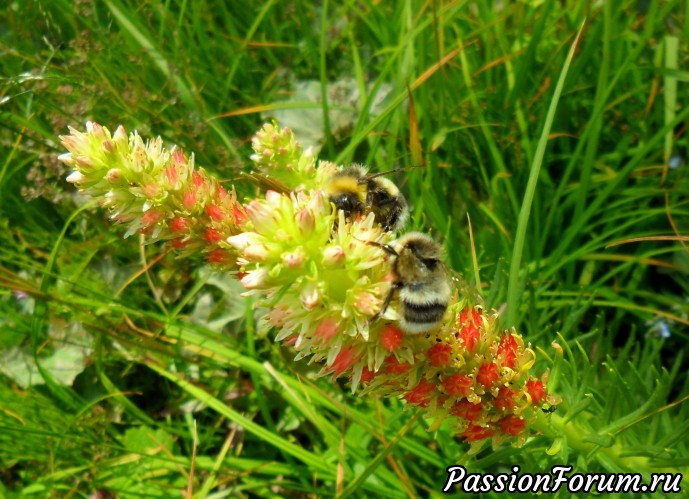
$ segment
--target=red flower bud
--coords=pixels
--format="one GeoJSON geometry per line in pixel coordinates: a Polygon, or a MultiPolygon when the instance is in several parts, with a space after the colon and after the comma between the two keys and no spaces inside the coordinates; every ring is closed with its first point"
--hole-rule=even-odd
{"type": "Polygon", "coordinates": [[[216,205],[212,204],[207,206],[206,206],[205,210],[208,215],[212,220],[217,221],[221,221],[224,217],[224,215],[222,209],[216,205]]]}
{"type": "Polygon", "coordinates": [[[489,427],[484,427],[474,424],[470,424],[465,431],[461,434],[467,442],[471,442],[478,441],[491,437],[495,433],[494,430],[489,427]]]}
{"type": "Polygon", "coordinates": [[[165,214],[162,210],[158,209],[150,209],[143,214],[142,219],[142,223],[148,228],[155,224],[164,218],[165,214]]]}
{"type": "Polygon", "coordinates": [[[329,342],[338,332],[338,321],[333,317],[327,317],[321,321],[316,328],[314,333],[315,337],[321,339],[323,343],[329,342]]]}
{"type": "Polygon", "coordinates": [[[204,178],[199,172],[195,171],[192,175],[192,181],[195,188],[197,188],[197,189],[205,184],[205,180],[204,178]]]}
{"type": "Polygon", "coordinates": [[[393,354],[386,359],[385,364],[385,373],[403,373],[408,372],[411,366],[407,363],[400,363],[393,354]]]}
{"type": "Polygon", "coordinates": [[[351,367],[357,359],[354,352],[353,348],[349,347],[344,347],[339,353],[330,367],[331,371],[334,373],[335,377],[339,376],[343,372],[351,367]]]}
{"type": "Polygon", "coordinates": [[[243,207],[239,204],[235,204],[233,207],[233,215],[234,223],[239,226],[243,225],[249,219],[247,214],[243,207]]]}
{"type": "Polygon", "coordinates": [[[500,341],[497,352],[503,359],[502,365],[506,366],[510,368],[514,368],[516,364],[516,357],[518,346],[517,342],[513,336],[509,333],[502,335],[500,341]]]}
{"type": "Polygon", "coordinates": [[[215,229],[207,229],[204,234],[204,239],[208,242],[212,244],[218,243],[219,242],[223,239],[222,235],[219,230],[215,229]]]}
{"type": "Polygon", "coordinates": [[[176,238],[178,239],[173,239],[171,242],[172,247],[177,250],[180,250],[186,247],[189,243],[189,241],[185,241],[181,238],[176,238]]]}
{"type": "Polygon", "coordinates": [[[382,343],[385,348],[389,351],[394,351],[400,347],[403,339],[403,334],[401,330],[397,327],[391,324],[385,324],[381,330],[380,337],[382,343]]]}
{"type": "Polygon", "coordinates": [[[186,219],[179,217],[175,217],[170,223],[169,227],[172,232],[177,232],[186,233],[189,229],[189,225],[186,219]]]}
{"type": "Polygon", "coordinates": [[[524,429],[526,425],[526,421],[517,416],[511,415],[506,417],[499,421],[500,429],[501,427],[502,432],[512,436],[516,436],[520,434],[524,429]]]}
{"type": "Polygon", "coordinates": [[[185,208],[185,209],[190,210],[193,208],[196,203],[196,195],[193,191],[188,191],[183,194],[182,198],[182,202],[185,208]]]}
{"type": "Polygon", "coordinates": [[[468,396],[471,392],[474,382],[474,381],[470,376],[463,374],[453,374],[443,380],[443,385],[448,394],[452,396],[468,396]]]}
{"type": "Polygon", "coordinates": [[[542,381],[538,380],[529,380],[526,384],[526,388],[531,398],[532,404],[536,406],[541,405],[546,396],[547,392],[545,387],[542,381]]]}
{"type": "Polygon", "coordinates": [[[210,252],[207,256],[207,261],[212,264],[223,265],[227,265],[232,263],[232,256],[230,252],[221,248],[217,248],[210,252]]]}
{"type": "Polygon", "coordinates": [[[481,366],[478,371],[476,378],[478,382],[486,388],[489,388],[498,381],[499,377],[499,370],[498,366],[494,363],[486,363],[481,366]]]}
{"type": "Polygon", "coordinates": [[[505,386],[502,386],[495,400],[495,407],[501,410],[507,411],[511,411],[515,408],[516,404],[516,400],[517,392],[513,389],[509,388],[505,386]]]}
{"type": "Polygon", "coordinates": [[[475,422],[481,418],[483,410],[481,404],[476,404],[472,403],[465,399],[454,404],[450,410],[450,414],[460,418],[475,422]]]}
{"type": "Polygon", "coordinates": [[[414,388],[403,397],[408,403],[425,407],[430,403],[434,391],[436,391],[436,385],[428,380],[422,379],[415,388],[414,388]]]}
{"type": "Polygon", "coordinates": [[[437,367],[441,367],[450,365],[452,361],[452,349],[450,345],[443,343],[439,343],[431,347],[427,352],[427,356],[433,366],[437,367]]]}
{"type": "Polygon", "coordinates": [[[361,377],[361,382],[363,383],[367,383],[373,380],[375,376],[376,373],[368,368],[366,365],[363,369],[361,377]]]}

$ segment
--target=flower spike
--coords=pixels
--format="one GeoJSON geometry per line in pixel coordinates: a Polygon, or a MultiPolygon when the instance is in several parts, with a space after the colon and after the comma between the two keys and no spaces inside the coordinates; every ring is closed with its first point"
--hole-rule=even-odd
{"type": "Polygon", "coordinates": [[[529,427],[544,404],[556,405],[559,398],[546,392],[547,373],[539,378],[529,374],[537,356],[516,331],[499,329],[497,313],[484,308],[475,289],[460,279],[452,280],[444,315],[420,334],[404,333],[392,262],[397,253],[386,251],[394,237],[377,223],[373,211],[350,217],[333,205],[326,191],[327,182],[341,169],[331,162],[317,162],[312,153],[303,151],[290,129],[279,129],[276,123],[265,124],[252,140],[255,175],[249,178],[269,180],[263,196],[240,204],[233,188],[228,191],[178,148],[165,149],[160,138],[146,142],[135,132],[128,136],[121,126],[113,134],[96,123],[87,123],[85,133],[70,128],[70,134],[60,138],[69,152],[59,158],[74,169],[67,180],[102,202],[115,222],[127,225],[126,235],[143,232],[152,241],[168,241],[183,254],[204,251],[209,262],[237,272],[243,286],[267,311],[259,327],[275,333],[275,339],[293,347],[297,357],[321,365],[319,375],[347,378],[354,390],[398,397],[433,421],[431,430],[448,420],[458,436],[475,445],[489,438],[495,444],[510,438],[516,445],[525,442],[529,427]]]}

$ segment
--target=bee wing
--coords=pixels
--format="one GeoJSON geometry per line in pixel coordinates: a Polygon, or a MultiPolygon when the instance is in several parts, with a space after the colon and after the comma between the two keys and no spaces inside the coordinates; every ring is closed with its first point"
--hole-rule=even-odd
{"type": "Polygon", "coordinates": [[[446,266],[445,267],[450,279],[453,289],[457,289],[460,295],[468,298],[471,303],[475,305],[483,305],[484,301],[482,297],[475,286],[471,285],[463,276],[446,266]]]}
{"type": "Polygon", "coordinates": [[[256,172],[240,172],[240,177],[248,180],[266,190],[270,190],[282,193],[286,193],[290,192],[289,187],[282,182],[276,179],[264,174],[256,172]]]}

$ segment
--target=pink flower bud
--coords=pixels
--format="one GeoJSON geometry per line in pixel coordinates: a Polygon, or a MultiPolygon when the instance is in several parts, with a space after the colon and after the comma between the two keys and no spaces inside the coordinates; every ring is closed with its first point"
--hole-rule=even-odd
{"type": "Polygon", "coordinates": [[[127,140],[127,136],[126,131],[122,125],[119,125],[115,131],[114,135],[113,136],[113,140],[116,142],[126,142],[127,140]]]}
{"type": "Polygon", "coordinates": [[[266,287],[269,280],[269,275],[267,269],[262,268],[248,272],[241,280],[241,284],[247,289],[258,289],[266,287]]]}
{"type": "Polygon", "coordinates": [[[483,412],[483,408],[481,404],[477,403],[473,403],[466,399],[459,401],[452,406],[450,410],[450,414],[463,419],[474,422],[478,421],[481,417],[483,412]]]}
{"type": "Polygon", "coordinates": [[[70,150],[74,150],[77,144],[76,136],[73,136],[78,132],[69,126],[70,134],[72,135],[61,135],[60,138],[61,142],[66,148],[70,150]]]}
{"type": "Polygon", "coordinates": [[[165,170],[164,175],[168,183],[173,184],[177,182],[179,178],[179,174],[177,169],[174,164],[170,164],[165,170]]]}
{"type": "Polygon", "coordinates": [[[305,257],[304,252],[298,249],[294,251],[286,253],[282,255],[282,259],[286,266],[291,269],[295,269],[301,267],[304,261],[305,257]]]}
{"type": "Polygon", "coordinates": [[[268,190],[265,195],[265,200],[272,204],[279,204],[283,195],[278,192],[273,190],[268,190]]]}
{"type": "Polygon", "coordinates": [[[305,208],[300,210],[296,215],[298,225],[302,234],[308,233],[313,231],[315,226],[315,219],[312,212],[309,209],[305,208]]]}
{"type": "Polygon", "coordinates": [[[102,126],[95,122],[87,122],[86,125],[87,132],[98,138],[102,138],[107,136],[105,130],[102,126]]]}
{"type": "Polygon", "coordinates": [[[77,156],[75,159],[76,162],[82,169],[87,170],[93,167],[94,163],[93,159],[89,156],[80,155],[82,156],[77,156]]]}
{"type": "Polygon", "coordinates": [[[323,264],[327,266],[332,267],[336,266],[340,264],[345,260],[345,256],[344,249],[338,245],[328,246],[323,252],[323,264]]]}
{"type": "Polygon", "coordinates": [[[474,384],[474,379],[465,374],[457,373],[449,376],[442,381],[443,386],[449,395],[454,396],[467,396],[470,394],[474,384]]]}
{"type": "Polygon", "coordinates": [[[67,182],[75,184],[79,184],[85,182],[86,178],[82,173],[78,171],[74,171],[66,178],[67,182]]]}
{"type": "Polygon", "coordinates": [[[290,318],[291,314],[289,307],[283,305],[279,305],[269,310],[269,311],[266,315],[268,323],[273,327],[283,327],[286,323],[288,318],[290,318]]]}
{"type": "Polygon", "coordinates": [[[547,393],[545,386],[543,382],[539,380],[532,380],[527,381],[526,386],[527,391],[529,394],[533,405],[540,405],[546,397],[547,393]]]}
{"type": "Polygon", "coordinates": [[[364,291],[357,293],[354,299],[354,307],[361,313],[365,315],[372,316],[376,314],[380,309],[382,303],[381,300],[372,294],[364,291]]]}
{"type": "Polygon", "coordinates": [[[172,153],[172,159],[174,164],[176,165],[183,166],[185,162],[186,164],[186,159],[184,153],[181,149],[175,149],[172,153]]]}
{"type": "MultiPolygon", "coordinates": [[[[66,153],[59,155],[57,159],[62,162],[66,164],[70,165],[74,163],[71,153],[66,153]]],[[[66,145],[65,141],[67,137],[61,137],[63,145],[66,145]]]]}
{"type": "Polygon", "coordinates": [[[242,254],[247,260],[254,262],[265,262],[269,259],[271,255],[267,247],[263,244],[255,244],[245,248],[242,254]]]}
{"type": "Polygon", "coordinates": [[[188,211],[192,210],[196,203],[196,195],[193,191],[188,191],[183,194],[182,201],[184,206],[188,211]]]}
{"type": "Polygon", "coordinates": [[[501,429],[503,433],[513,436],[517,436],[525,429],[526,425],[526,421],[519,417],[514,415],[510,415],[502,419],[499,423],[501,429]]]}
{"type": "Polygon", "coordinates": [[[315,285],[311,285],[302,291],[300,295],[300,299],[302,304],[307,310],[311,310],[318,306],[320,302],[320,293],[315,285]]]}
{"type": "Polygon", "coordinates": [[[428,406],[432,398],[434,393],[437,389],[435,384],[430,381],[423,379],[421,379],[416,387],[411,390],[404,397],[408,403],[424,407],[428,406]]]}
{"type": "Polygon", "coordinates": [[[178,238],[171,241],[171,244],[174,249],[179,250],[183,249],[188,246],[189,242],[181,238],[178,238]]]}
{"type": "Polygon", "coordinates": [[[150,227],[158,222],[164,218],[165,214],[162,210],[158,209],[151,209],[146,211],[142,217],[142,222],[145,227],[150,227]]]}
{"type": "Polygon", "coordinates": [[[154,183],[150,183],[152,184],[147,184],[142,186],[142,192],[146,198],[150,199],[154,198],[158,195],[160,191],[160,187],[156,184],[154,183]]]}
{"type": "Polygon", "coordinates": [[[106,174],[106,177],[107,181],[111,183],[115,183],[119,181],[121,177],[121,173],[119,169],[115,168],[111,168],[106,174]]]}
{"type": "Polygon", "coordinates": [[[478,372],[476,376],[477,381],[481,384],[486,388],[489,388],[499,380],[499,370],[498,366],[494,363],[483,363],[479,368],[478,372]]]}
{"type": "Polygon", "coordinates": [[[245,250],[248,246],[258,245],[262,243],[263,239],[261,236],[253,232],[244,232],[237,235],[228,237],[226,240],[230,245],[241,251],[245,250]]]}
{"type": "Polygon", "coordinates": [[[249,217],[254,224],[259,224],[266,221],[271,218],[272,211],[266,204],[262,202],[257,200],[252,200],[246,207],[246,211],[249,217]]]}
{"type": "Polygon", "coordinates": [[[309,199],[307,206],[310,211],[315,218],[320,218],[329,215],[331,210],[330,203],[325,201],[324,197],[322,192],[318,191],[309,199]]]}
{"type": "Polygon", "coordinates": [[[329,342],[338,332],[338,321],[333,317],[327,317],[321,321],[316,328],[314,333],[315,337],[321,340],[324,344],[329,342]]]}
{"type": "Polygon", "coordinates": [[[107,152],[112,153],[116,151],[117,149],[115,144],[112,140],[108,139],[103,141],[102,146],[103,150],[107,152]]]}

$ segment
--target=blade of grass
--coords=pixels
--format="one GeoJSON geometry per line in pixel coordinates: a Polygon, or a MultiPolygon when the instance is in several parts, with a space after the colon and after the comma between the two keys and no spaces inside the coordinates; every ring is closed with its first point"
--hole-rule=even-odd
{"type": "MultiPolygon", "coordinates": [[[[160,50],[156,46],[154,38],[145,27],[131,21],[137,17],[127,14],[124,6],[116,0],[106,0],[106,4],[123,30],[130,34],[148,56],[163,75],[174,82],[175,88],[185,105],[191,110],[201,113],[202,111],[192,91],[181,75],[171,69],[171,65],[160,50]]],[[[243,156],[239,153],[231,139],[218,121],[212,120],[208,123],[221,139],[227,148],[237,160],[243,160],[243,156]]]]}
{"type": "Polygon", "coordinates": [[[403,436],[413,427],[417,420],[417,416],[411,418],[407,423],[378,455],[366,467],[342,492],[342,493],[338,495],[338,499],[344,499],[359,491],[368,477],[379,467],[392,450],[394,450],[403,436]]]}
{"type": "Polygon", "coordinates": [[[585,25],[582,23],[567,56],[550,103],[542,131],[530,170],[528,182],[519,215],[514,247],[510,264],[507,297],[507,307],[506,322],[508,326],[516,325],[519,299],[519,292],[522,285],[520,274],[521,261],[526,237],[526,233],[537,183],[551,129],[566,77],[585,25]]]}
{"type": "MultiPolygon", "coordinates": [[[[49,372],[42,367],[39,357],[39,352],[42,347],[46,315],[48,314],[48,302],[44,300],[37,300],[31,322],[31,332],[33,343],[34,360],[38,370],[49,389],[55,396],[69,407],[77,410],[81,405],[79,398],[73,391],[58,384],[49,372]]],[[[44,270],[40,286],[40,293],[46,294],[49,287],[59,251],[66,236],[67,230],[82,213],[94,207],[97,203],[93,201],[85,204],[73,212],[65,223],[54,244],[44,270]]]]}
{"type": "Polygon", "coordinates": [[[335,479],[335,467],[328,464],[320,457],[266,429],[233,409],[221,401],[185,379],[180,375],[171,372],[149,359],[145,364],[152,370],[174,383],[194,398],[206,404],[218,413],[226,417],[230,420],[240,425],[246,430],[262,440],[294,457],[329,479],[335,479]]]}
{"type": "MultiPolygon", "coordinates": [[[[675,36],[665,36],[665,68],[667,72],[664,77],[665,82],[664,89],[664,120],[666,124],[671,122],[675,119],[677,106],[677,78],[674,73],[678,66],[679,39],[675,36]]],[[[674,130],[668,130],[665,136],[663,182],[666,177],[670,158],[672,154],[673,146],[674,130]]]]}

